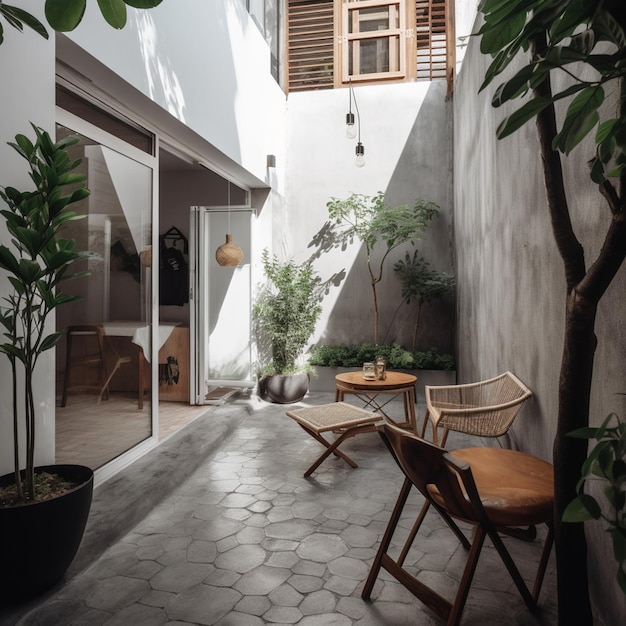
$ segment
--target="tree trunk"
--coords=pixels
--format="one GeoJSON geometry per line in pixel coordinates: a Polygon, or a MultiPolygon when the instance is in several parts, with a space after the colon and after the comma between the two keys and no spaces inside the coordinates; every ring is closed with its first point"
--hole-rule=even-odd
{"type": "Polygon", "coordinates": [[[591,609],[588,595],[587,550],[583,523],[562,523],[562,515],[567,505],[577,495],[576,488],[587,453],[588,440],[566,436],[574,429],[588,426],[590,395],[596,340],[594,329],[597,303],[581,297],[574,289],[567,297],[564,345],[559,384],[559,404],[557,428],[553,450],[553,458],[555,474],[555,546],[557,561],[557,583],[559,624],[583,626],[592,623],[591,609]]]}

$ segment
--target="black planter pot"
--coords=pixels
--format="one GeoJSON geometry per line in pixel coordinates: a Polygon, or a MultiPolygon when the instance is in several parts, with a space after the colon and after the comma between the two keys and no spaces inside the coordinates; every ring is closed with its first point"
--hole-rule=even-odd
{"type": "MultiPolygon", "coordinates": [[[[40,593],[61,579],[76,554],[84,532],[91,504],[93,489],[93,470],[79,465],[50,465],[36,468],[36,472],[45,471],[59,475],[68,480],[75,482],[78,486],[63,495],[46,501],[34,502],[10,508],[0,508],[0,605],[23,601],[40,593]]],[[[14,481],[14,474],[0,476],[0,485],[6,485],[14,481]]]]}
{"type": "Polygon", "coordinates": [[[283,404],[288,404],[297,402],[305,396],[309,387],[309,375],[305,373],[288,375],[272,375],[262,376],[258,382],[258,395],[265,401],[283,404]]]}

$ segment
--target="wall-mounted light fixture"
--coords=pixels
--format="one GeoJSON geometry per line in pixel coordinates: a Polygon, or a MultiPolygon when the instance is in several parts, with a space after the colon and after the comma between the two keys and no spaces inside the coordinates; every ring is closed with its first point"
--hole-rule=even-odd
{"type": "Polygon", "coordinates": [[[351,78],[349,81],[349,111],[346,115],[346,134],[347,138],[352,139],[357,138],[356,153],[356,163],[357,167],[363,167],[365,163],[365,151],[364,146],[361,141],[360,124],[360,115],[356,99],[352,85],[351,78]],[[356,113],[356,129],[355,126],[355,116],[352,110],[352,105],[353,101],[356,113]]]}

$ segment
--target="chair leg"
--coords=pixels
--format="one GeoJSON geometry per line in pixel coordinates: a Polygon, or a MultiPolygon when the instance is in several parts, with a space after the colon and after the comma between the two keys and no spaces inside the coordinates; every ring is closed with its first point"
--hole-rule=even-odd
{"type": "Polygon", "coordinates": [[[541,589],[553,543],[554,535],[553,525],[551,522],[547,524],[548,532],[545,540],[539,565],[536,576],[532,594],[535,603],[537,603],[541,589]]]}
{"type": "MultiPolygon", "coordinates": [[[[318,433],[305,427],[303,424],[299,424],[306,432],[327,448],[326,450],[304,474],[304,477],[307,477],[314,472],[317,468],[331,453],[341,458],[352,467],[354,468],[358,467],[357,463],[338,449],[338,446],[346,439],[357,434],[357,429],[350,429],[346,431],[331,444],[318,433]]],[[[365,432],[364,428],[358,432],[365,432]]]]}
{"type": "Polygon", "coordinates": [[[380,571],[381,565],[383,558],[386,554],[390,544],[412,486],[411,481],[406,477],[404,482],[394,508],[373,563],[368,577],[360,596],[365,600],[369,599],[376,579],[380,571]]]}
{"type": "Polygon", "coordinates": [[[512,558],[496,529],[491,527],[486,530],[492,542],[499,554],[527,606],[532,609],[536,608],[536,603],[512,558]]]}
{"type": "Polygon", "coordinates": [[[429,419],[429,412],[427,408],[422,425],[421,434],[421,438],[423,439],[425,438],[425,434],[429,419]]]}
{"type": "Polygon", "coordinates": [[[487,533],[482,526],[477,526],[475,530],[474,536],[461,581],[448,618],[447,626],[457,626],[461,620],[462,612],[464,608],[483,544],[487,533]]]}

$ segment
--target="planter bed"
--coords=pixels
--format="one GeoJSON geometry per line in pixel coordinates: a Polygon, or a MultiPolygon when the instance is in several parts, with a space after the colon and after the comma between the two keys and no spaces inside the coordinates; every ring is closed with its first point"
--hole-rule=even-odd
{"type": "MultiPolygon", "coordinates": [[[[335,375],[347,372],[360,371],[361,368],[315,366],[315,373],[310,376],[309,391],[334,393],[335,389],[335,375]]],[[[419,398],[423,398],[424,394],[423,389],[425,385],[451,385],[456,384],[456,371],[452,370],[399,370],[416,376],[417,380],[416,387],[416,393],[419,398]]]]}

